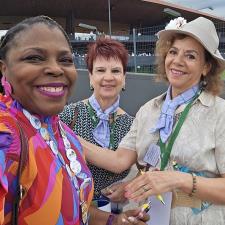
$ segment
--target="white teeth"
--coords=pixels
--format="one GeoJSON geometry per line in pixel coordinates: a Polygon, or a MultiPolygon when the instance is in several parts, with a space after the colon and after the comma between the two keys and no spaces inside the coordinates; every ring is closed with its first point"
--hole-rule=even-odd
{"type": "Polygon", "coordinates": [[[185,74],[181,71],[179,71],[172,69],[172,71],[171,69],[172,73],[179,75],[185,74]]]}
{"type": "Polygon", "coordinates": [[[54,93],[63,91],[63,87],[41,87],[39,88],[43,91],[50,92],[54,93]]]}

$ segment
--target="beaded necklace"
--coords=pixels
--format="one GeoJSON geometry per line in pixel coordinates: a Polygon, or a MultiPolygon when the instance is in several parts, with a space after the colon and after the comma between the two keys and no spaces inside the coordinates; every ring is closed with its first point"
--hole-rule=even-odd
{"type": "Polygon", "coordinates": [[[69,161],[69,164],[65,162],[65,161],[62,155],[58,149],[58,146],[53,134],[51,136],[47,128],[42,125],[40,119],[35,116],[30,114],[27,110],[23,109],[23,113],[28,120],[29,120],[31,124],[39,133],[49,147],[53,153],[59,160],[63,166],[66,170],[76,190],[80,200],[80,206],[82,214],[82,219],[84,224],[87,224],[88,214],[88,209],[86,201],[84,199],[84,190],[91,182],[91,178],[87,176],[87,174],[82,171],[82,168],[80,163],[77,159],[77,155],[75,151],[71,148],[71,145],[66,135],[66,133],[62,125],[61,121],[58,122],[60,134],[63,140],[63,142],[66,152],[66,156],[69,161]],[[77,177],[78,178],[82,180],[80,187],[78,181],[77,177]]]}
{"type": "MultiPolygon", "coordinates": [[[[113,113],[109,116],[112,118],[112,123],[110,123],[111,127],[110,132],[110,138],[109,149],[113,149],[115,145],[114,136],[115,123],[117,114],[117,112],[113,113]]],[[[99,122],[99,118],[97,117],[95,112],[89,101],[86,103],[88,103],[87,105],[89,113],[91,117],[92,122],[93,122],[95,128],[97,126],[99,122]]]]}

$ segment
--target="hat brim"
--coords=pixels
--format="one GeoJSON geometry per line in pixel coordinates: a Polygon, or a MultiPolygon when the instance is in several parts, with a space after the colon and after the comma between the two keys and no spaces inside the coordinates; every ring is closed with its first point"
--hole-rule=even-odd
{"type": "Polygon", "coordinates": [[[190,32],[183,30],[173,29],[170,29],[166,30],[162,30],[157,33],[158,38],[165,38],[176,33],[179,34],[184,34],[193,38],[197,40],[212,56],[212,57],[216,59],[220,66],[223,66],[221,67],[225,68],[225,59],[224,59],[219,51],[217,51],[214,53],[211,52],[205,44],[205,43],[200,40],[197,36],[190,32]]]}

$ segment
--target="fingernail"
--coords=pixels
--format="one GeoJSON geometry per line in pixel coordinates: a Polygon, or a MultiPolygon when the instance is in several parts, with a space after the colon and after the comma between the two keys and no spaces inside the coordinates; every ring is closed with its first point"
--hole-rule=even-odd
{"type": "Polygon", "coordinates": [[[125,223],[129,223],[126,219],[122,218],[122,222],[125,223]]]}
{"type": "Polygon", "coordinates": [[[132,217],[128,217],[128,220],[133,223],[133,222],[137,222],[137,219],[136,218],[131,216],[132,217]]]}

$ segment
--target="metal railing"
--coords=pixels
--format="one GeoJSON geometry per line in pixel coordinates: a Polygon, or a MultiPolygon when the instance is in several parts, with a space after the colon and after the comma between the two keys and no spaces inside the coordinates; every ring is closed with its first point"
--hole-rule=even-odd
{"type": "MultiPolygon", "coordinates": [[[[164,25],[158,26],[143,28],[134,28],[125,32],[119,33],[121,32],[112,32],[111,38],[115,39],[123,43],[128,50],[129,53],[128,72],[142,73],[146,73],[150,74],[155,73],[155,57],[154,53],[155,47],[155,43],[157,39],[156,34],[158,31],[164,29],[164,25]]],[[[92,33],[88,34],[75,34],[75,39],[72,39],[71,42],[72,43],[75,55],[75,59],[76,67],[81,69],[85,69],[86,67],[85,59],[85,55],[87,51],[87,45],[91,42],[96,41],[96,35],[92,33]]],[[[219,48],[220,52],[225,56],[225,23],[223,22],[215,24],[216,26],[220,41],[219,48]]]]}

